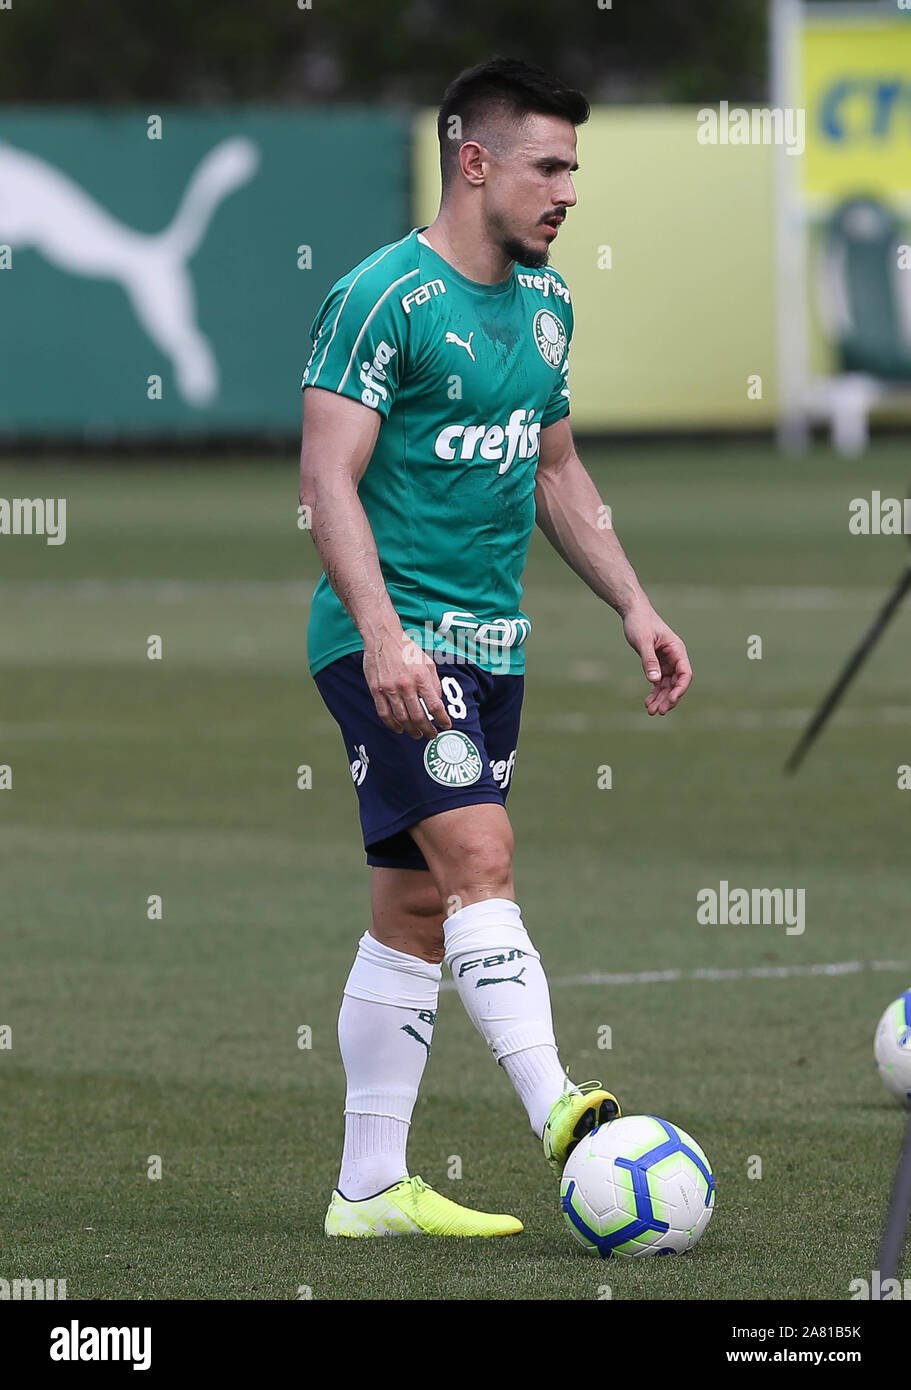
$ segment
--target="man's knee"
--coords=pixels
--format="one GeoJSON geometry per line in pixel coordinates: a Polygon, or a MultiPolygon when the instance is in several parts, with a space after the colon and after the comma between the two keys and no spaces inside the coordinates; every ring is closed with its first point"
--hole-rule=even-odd
{"type": "Polygon", "coordinates": [[[470,840],[459,847],[461,852],[442,866],[437,866],[442,896],[449,916],[469,903],[489,897],[513,897],[513,841],[510,833],[490,839],[470,840]]]}
{"type": "Polygon", "coordinates": [[[512,882],[514,846],[511,831],[495,838],[476,842],[468,846],[460,871],[466,886],[489,889],[502,888],[512,882]]]}
{"type": "Polygon", "coordinates": [[[513,893],[512,863],[514,846],[513,832],[504,808],[499,803],[481,803],[438,814],[412,828],[411,832],[430,867],[447,915],[472,902],[489,897],[511,897],[513,893]]]}

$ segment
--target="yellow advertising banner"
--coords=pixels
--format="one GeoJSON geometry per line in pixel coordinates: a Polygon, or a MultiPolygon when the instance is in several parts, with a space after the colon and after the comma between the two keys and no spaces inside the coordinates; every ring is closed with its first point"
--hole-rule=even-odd
{"type": "Polygon", "coordinates": [[[800,92],[798,103],[807,110],[804,194],[827,201],[863,192],[887,199],[911,198],[911,12],[852,14],[828,21],[813,19],[811,7],[801,33],[800,92]]]}
{"type": "MultiPolygon", "coordinates": [[[[578,431],[755,428],[771,423],[775,406],[773,314],[774,292],[771,208],[772,149],[766,145],[705,145],[699,142],[697,108],[595,108],[590,121],[579,129],[578,205],[571,209],[552,254],[553,264],[570,286],[575,313],[575,329],[570,357],[573,424],[578,431]]],[[[437,213],[440,188],[435,112],[425,112],[415,127],[414,221],[427,224],[437,213]]]]}

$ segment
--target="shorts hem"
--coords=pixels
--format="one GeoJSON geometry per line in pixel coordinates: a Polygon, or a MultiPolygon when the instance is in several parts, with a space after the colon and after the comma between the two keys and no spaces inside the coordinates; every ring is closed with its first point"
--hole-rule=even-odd
{"type": "Polygon", "coordinates": [[[422,856],[420,863],[403,856],[385,856],[375,855],[366,850],[367,867],[376,867],[402,869],[406,869],[419,872],[429,872],[429,868],[422,856]]]}

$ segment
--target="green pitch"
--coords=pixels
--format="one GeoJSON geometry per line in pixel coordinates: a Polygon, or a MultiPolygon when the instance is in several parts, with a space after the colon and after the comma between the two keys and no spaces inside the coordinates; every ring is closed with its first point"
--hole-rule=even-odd
{"type": "Polygon", "coordinates": [[[848,1298],[851,1279],[868,1276],[903,1124],[873,1070],[872,1035],[882,1009],[911,981],[907,863],[909,793],[898,790],[898,765],[911,762],[908,610],[901,613],[797,779],[781,776],[783,758],[906,559],[904,540],[848,535],[848,502],[874,488],[901,497],[907,484],[905,447],[885,445],[855,465],[821,451],[797,465],[760,446],[584,449],[623,540],[662,614],[687,637],[697,677],[681,709],[661,722],[644,715],[645,680],[614,619],[536,537],[525,594],[533,620],[526,713],[510,808],[516,829],[519,900],[551,978],[561,1052],[578,1080],[602,1077],[630,1113],[648,1111],[683,1125],[707,1151],[717,1178],[717,1212],[700,1246],[682,1259],[603,1263],[580,1253],[563,1227],[556,1188],[518,1102],[450,992],[445,993],[411,1140],[411,1169],[457,1200],[521,1216],[525,1235],[492,1243],[327,1242],[320,1232],[341,1145],[343,1082],[334,1033],[339,992],[369,915],[355,803],[340,740],[305,670],[305,608],[318,568],[309,538],[297,530],[295,464],[10,465],[0,470],[2,496],[67,496],[67,544],[2,536],[0,762],[12,767],[13,789],[2,791],[0,1023],[12,1029],[12,1049],[2,1050],[3,1278],[66,1278],[69,1298],[296,1299],[562,1299],[667,1299],[848,1298]],[[696,893],[720,884],[806,890],[806,931],[789,935],[783,925],[699,925],[696,893]],[[161,637],[162,660],[147,659],[149,637],[161,637]],[[301,766],[312,768],[312,788],[297,789],[301,766]],[[620,978],[573,984],[594,972],[620,978]]]}

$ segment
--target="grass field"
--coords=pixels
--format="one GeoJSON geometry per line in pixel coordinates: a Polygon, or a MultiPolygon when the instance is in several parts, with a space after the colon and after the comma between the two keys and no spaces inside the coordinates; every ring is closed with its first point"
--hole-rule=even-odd
{"type": "Polygon", "coordinates": [[[564,1228],[555,1187],[514,1095],[450,992],[443,993],[434,1049],[412,1126],[411,1169],[458,1200],[520,1215],[525,1235],[492,1243],[326,1242],[320,1231],[341,1148],[343,1078],[334,1035],[339,994],[367,915],[368,883],[343,745],[306,672],[305,628],[316,554],[295,525],[296,463],[2,464],[2,496],[67,496],[67,542],[53,548],[39,538],[0,538],[0,762],[12,766],[13,788],[2,792],[0,1023],[12,1026],[13,1049],[1,1052],[3,1277],[67,1278],[70,1299],[295,1299],[302,1285],[317,1299],[596,1299],[606,1283],[616,1299],[847,1299],[849,1280],[869,1273],[902,1125],[872,1066],[871,1036],[882,1009],[909,984],[909,796],[897,789],[897,766],[911,762],[910,611],[902,612],[798,778],[782,777],[783,757],[907,558],[903,540],[848,535],[848,500],[862,494],[904,495],[908,448],[886,443],[855,464],[820,450],[796,465],[757,445],[583,449],[632,559],[661,613],[687,638],[697,677],[683,707],[663,722],[644,715],[645,681],[615,619],[535,537],[524,604],[535,620],[523,731],[510,809],[516,831],[518,896],[550,977],[562,1054],[578,1079],[602,1075],[630,1112],[649,1111],[684,1125],[706,1149],[717,1175],[717,1213],[697,1250],[679,1260],[598,1261],[577,1250],[564,1228]],[[807,928],[697,925],[696,892],[725,878],[733,886],[805,888],[807,928]],[[298,765],[312,766],[313,789],[296,790],[298,765]],[[146,659],[149,635],[162,636],[163,660],[146,659]],[[600,765],[611,765],[613,790],[597,790],[600,765]],[[749,637],[762,637],[762,660],[747,659],[749,637]],[[163,898],[162,920],[146,916],[152,894],[163,898]],[[597,1048],[602,1025],[612,1028],[612,1050],[597,1048]],[[312,1048],[297,1048],[300,1026],[312,1028],[312,1048]],[[161,1180],[147,1177],[150,1156],[161,1157],[161,1180]],[[461,1158],[462,1180],[447,1178],[452,1156],[461,1158]],[[621,979],[572,983],[595,972],[621,979]]]}

